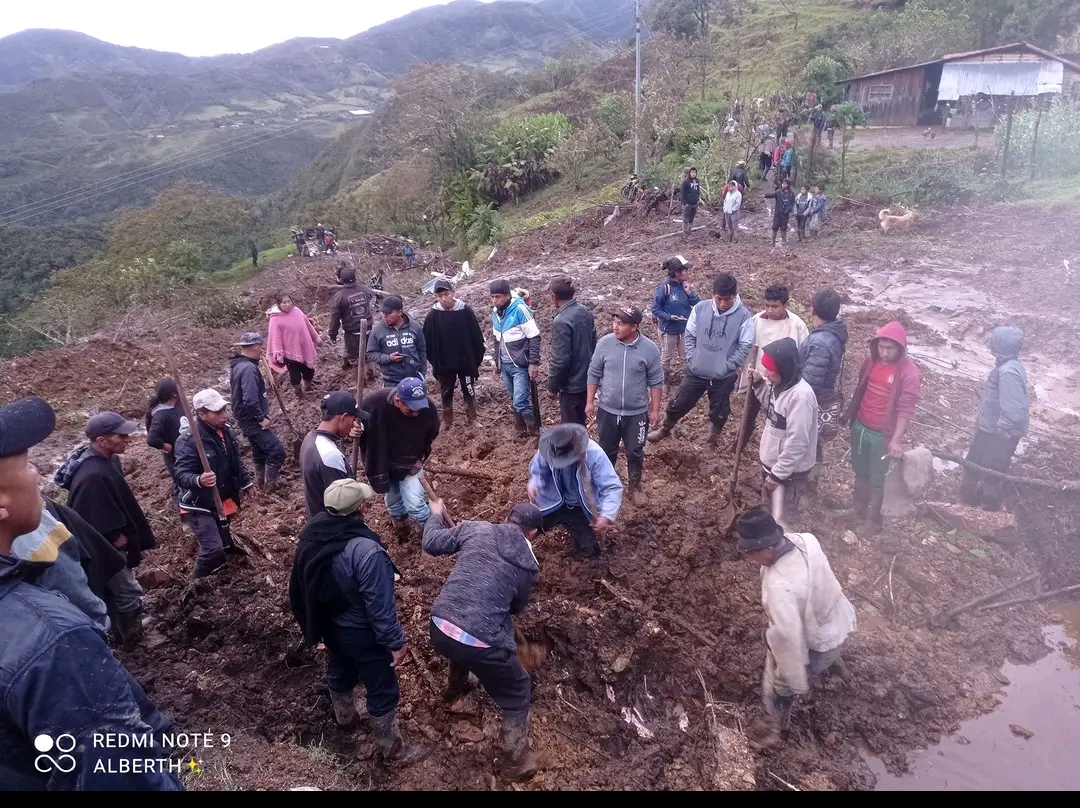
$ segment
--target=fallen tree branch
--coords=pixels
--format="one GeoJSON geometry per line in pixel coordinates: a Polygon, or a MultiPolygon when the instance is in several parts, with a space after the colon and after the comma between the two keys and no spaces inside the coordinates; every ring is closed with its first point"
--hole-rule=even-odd
{"type": "Polygon", "coordinates": [[[715,647],[715,640],[676,616],[654,612],[647,604],[622,594],[608,581],[601,579],[600,583],[619,601],[642,613],[647,616],[652,616],[670,623],[691,634],[710,647],[715,647]]]}
{"type": "Polygon", "coordinates": [[[1041,601],[1080,590],[1080,584],[1077,584],[1027,597],[1014,599],[982,606],[979,610],[981,612],[993,609],[1041,601]]]}
{"type": "Polygon", "coordinates": [[[801,789],[786,781],[781,778],[772,772],[768,770],[768,775],[792,791],[801,791],[801,789]]]}
{"type": "Polygon", "coordinates": [[[1080,492],[1080,480],[1071,480],[1055,481],[1038,478],[1019,477],[987,468],[954,454],[934,449],[930,449],[931,454],[936,457],[980,472],[989,476],[1017,484],[1048,489],[1063,492],[1080,492]]]}
{"type": "Polygon", "coordinates": [[[1007,585],[965,603],[942,612],[933,618],[932,624],[938,627],[943,627],[960,614],[982,605],[988,603],[1005,594],[1024,585],[1038,580],[1040,574],[1036,572],[1021,578],[1007,585]]]}
{"type": "Polygon", "coordinates": [[[253,547],[268,561],[273,563],[273,558],[258,541],[249,535],[236,530],[232,530],[233,539],[240,539],[242,543],[249,544],[253,547]]]}

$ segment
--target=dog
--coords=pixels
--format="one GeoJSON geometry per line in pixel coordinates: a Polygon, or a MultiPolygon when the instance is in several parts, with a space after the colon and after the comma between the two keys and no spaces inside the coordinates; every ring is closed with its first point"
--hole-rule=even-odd
{"type": "Polygon", "coordinates": [[[901,230],[907,229],[917,213],[913,210],[907,210],[903,215],[895,215],[890,213],[888,209],[884,209],[879,212],[878,217],[882,231],[887,234],[892,229],[901,230]]]}

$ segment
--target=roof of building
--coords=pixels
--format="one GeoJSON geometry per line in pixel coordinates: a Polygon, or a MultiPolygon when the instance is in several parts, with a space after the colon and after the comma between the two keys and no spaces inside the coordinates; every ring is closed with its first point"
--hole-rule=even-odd
{"type": "Polygon", "coordinates": [[[1024,42],[1017,42],[1009,44],[968,52],[949,54],[937,59],[910,65],[897,67],[849,78],[836,82],[838,84],[845,84],[894,73],[909,70],[980,56],[1023,49],[1045,58],[1060,62],[1074,70],[1080,71],[1080,64],[1063,57],[1024,42]]]}

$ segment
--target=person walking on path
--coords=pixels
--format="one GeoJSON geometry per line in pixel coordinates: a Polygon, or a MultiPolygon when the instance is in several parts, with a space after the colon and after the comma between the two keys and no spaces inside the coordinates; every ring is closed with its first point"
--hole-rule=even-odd
{"type": "Polygon", "coordinates": [[[180,431],[182,412],[177,385],[172,378],[162,378],[156,385],[154,394],[148,403],[145,424],[147,431],[146,441],[149,446],[162,452],[165,467],[173,486],[172,500],[175,505],[178,501],[179,491],[175,484],[175,466],[174,447],[180,431]]]}
{"type": "Polygon", "coordinates": [[[309,519],[323,510],[323,494],[331,483],[340,479],[353,479],[354,472],[337,441],[351,438],[356,439],[362,434],[361,414],[355,397],[351,392],[335,391],[324,396],[321,405],[321,420],[317,428],[306,435],[300,448],[299,461],[304,487],[305,502],[309,519]]]}
{"type": "MultiPolygon", "coordinates": [[[[1004,473],[1008,471],[1019,441],[1027,435],[1029,424],[1029,403],[1026,371],[1019,358],[1023,343],[1023,333],[1019,328],[1004,326],[993,329],[990,341],[990,349],[997,363],[986,380],[976,420],[976,430],[967,453],[967,459],[983,467],[1004,473]]],[[[979,506],[988,511],[999,510],[1004,498],[1004,481],[968,467],[963,468],[959,499],[967,505],[979,506]]]]}
{"type": "Polygon", "coordinates": [[[339,281],[342,285],[331,300],[328,336],[331,343],[335,343],[340,329],[344,334],[345,359],[342,368],[347,369],[355,365],[359,360],[361,332],[367,324],[366,332],[370,335],[376,296],[374,290],[368,285],[357,283],[355,267],[345,266],[339,273],[339,281]]]}
{"type": "Polygon", "coordinates": [[[575,290],[571,278],[557,277],[551,281],[550,288],[552,302],[557,311],[552,323],[551,350],[549,361],[547,385],[549,397],[560,402],[561,423],[577,423],[586,426],[586,388],[590,362],[597,344],[597,338],[593,313],[574,298],[575,290]]]}
{"type": "Polygon", "coordinates": [[[864,522],[857,532],[861,538],[871,537],[881,531],[885,480],[893,458],[902,458],[904,438],[921,396],[921,373],[916,365],[907,355],[906,331],[900,322],[890,322],[881,328],[870,342],[869,354],[862,363],[857,386],[844,417],[845,423],[851,423],[851,461],[855,476],[853,499],[855,517],[864,522]]]}
{"type": "Polygon", "coordinates": [[[660,347],[665,380],[670,383],[676,358],[679,360],[681,372],[685,363],[685,347],[684,334],[690,314],[700,300],[689,278],[692,267],[683,256],[679,255],[665,261],[662,267],[667,273],[668,280],[657,287],[652,301],[651,312],[657,322],[660,339],[660,347]]]}
{"type": "Polygon", "coordinates": [[[132,571],[141,563],[143,552],[154,548],[157,543],[151,527],[124,475],[119,456],[125,453],[137,425],[116,413],[104,412],[89,418],[84,431],[91,444],[74,451],[55,474],[56,485],[69,491],[68,506],[125,556],[126,566],[108,581],[115,612],[113,623],[123,643],[129,645],[138,641],[142,635],[141,616],[143,591],[132,571]]]}
{"type": "Polygon", "coordinates": [[[369,364],[379,366],[384,388],[395,388],[403,379],[412,377],[425,378],[427,369],[427,347],[422,326],[404,313],[404,303],[401,297],[392,295],[385,298],[381,303],[382,322],[376,324],[369,335],[366,350],[366,359],[369,364]]]}
{"type": "Polygon", "coordinates": [[[693,307],[687,323],[684,337],[687,360],[687,370],[674,398],[668,402],[663,423],[647,435],[649,442],[659,442],[668,437],[676,424],[707,394],[709,403],[710,432],[707,443],[712,447],[717,446],[721,432],[730,414],[730,398],[753,341],[754,326],[752,317],[737,293],[737,281],[729,274],[723,273],[714,278],[712,299],[702,301],[693,307]]]}
{"type": "Polygon", "coordinates": [[[434,292],[437,300],[425,320],[423,327],[426,348],[439,389],[442,403],[442,423],[447,427],[453,426],[453,399],[455,387],[460,383],[468,425],[474,424],[476,419],[475,385],[485,353],[484,337],[473,309],[462,301],[455,298],[453,283],[446,278],[435,281],[434,292]]]}
{"type": "Polygon", "coordinates": [[[734,179],[729,185],[723,204],[723,223],[722,230],[728,232],[728,243],[734,242],[739,220],[743,197],[734,179]]]}
{"type": "Polygon", "coordinates": [[[646,440],[649,424],[659,422],[664,375],[659,349],[651,340],[638,332],[643,313],[632,305],[615,309],[611,334],[605,335],[598,344],[589,367],[586,413],[597,422],[599,444],[614,467],[620,442],[626,449],[629,493],[635,504],[639,504],[646,440]]]}
{"type": "Polygon", "coordinates": [[[812,487],[824,459],[823,446],[837,436],[843,413],[843,396],[840,388],[844,356],[848,335],[847,325],[839,318],[841,302],[839,294],[829,287],[814,293],[811,308],[813,329],[800,347],[800,357],[804,379],[812,388],[817,398],[819,411],[819,426],[817,448],[817,464],[811,480],[812,487]]]}
{"type": "Polygon", "coordinates": [[[259,363],[263,355],[264,342],[262,336],[254,331],[242,335],[234,345],[240,349],[240,354],[230,359],[230,394],[233,413],[240,429],[251,445],[256,486],[268,492],[274,492],[278,487],[281,469],[285,459],[285,448],[270,427],[269,401],[265,382],[259,363]]]}
{"type": "Polygon", "coordinates": [[[450,703],[468,690],[471,672],[502,712],[501,749],[505,756],[500,774],[512,781],[524,780],[538,770],[540,761],[529,752],[528,736],[532,682],[518,659],[512,616],[523,612],[539,576],[539,565],[530,544],[543,526],[543,516],[535,505],[523,502],[512,506],[506,524],[468,521],[449,529],[445,523],[443,502],[439,498],[431,503],[432,515],[424,527],[423,550],[429,556],[458,555],[455,566],[432,606],[429,634],[433,648],[449,661],[449,682],[443,698],[450,703]]]}
{"type": "Polygon", "coordinates": [[[806,240],[806,228],[812,211],[813,199],[807,186],[802,186],[800,193],[796,196],[794,204],[794,213],[796,218],[797,228],[797,240],[801,242],[806,240]]]}
{"type": "Polygon", "coordinates": [[[692,232],[700,198],[700,184],[698,180],[696,168],[691,167],[685,170],[680,192],[680,198],[682,205],[682,226],[684,237],[688,237],[692,232]]]}
{"type": "Polygon", "coordinates": [[[317,347],[322,344],[322,338],[306,314],[294,304],[290,296],[286,294],[277,294],[275,298],[275,305],[268,312],[267,352],[272,370],[279,375],[288,373],[291,384],[298,398],[303,398],[304,393],[313,391],[315,368],[317,357],[317,347]]]}
{"type": "Polygon", "coordinates": [[[790,216],[794,209],[795,203],[795,196],[790,190],[790,183],[785,179],[778,190],[765,194],[765,198],[771,198],[775,200],[772,224],[772,247],[775,248],[777,235],[779,232],[783,244],[787,245],[787,233],[790,216]]]}
{"type": "Polygon", "coordinates": [[[841,657],[844,642],[857,628],[855,609],[844,595],[816,536],[809,533],[784,532],[768,513],[762,510],[749,510],[738,517],[735,532],[737,551],[761,567],[761,602],[768,621],[765,633],[766,655],[762,681],[764,717],[753,725],[749,734],[753,745],[760,750],[778,746],[788,730],[795,698],[809,693],[816,679],[833,669],[845,677],[846,668],[841,657]]]}
{"type": "Polygon", "coordinates": [[[365,471],[374,490],[385,495],[386,506],[399,539],[404,542],[409,536],[408,516],[421,525],[429,518],[430,513],[420,476],[440,428],[439,417],[433,403],[428,396],[425,384],[420,378],[410,377],[401,381],[396,388],[378,390],[365,397],[361,408],[367,416],[359,447],[363,454],[365,471]]]}
{"type": "Polygon", "coordinates": [[[193,426],[185,421],[175,449],[177,483],[181,489],[180,506],[196,539],[198,549],[193,574],[194,579],[206,577],[226,563],[226,553],[236,552],[227,523],[239,510],[243,494],[254,485],[243,463],[237,438],[229,425],[228,403],[214,388],[197,392],[192,400],[196,422],[193,426]],[[194,440],[201,440],[211,470],[205,473],[194,440]],[[217,487],[225,514],[218,513],[212,490],[217,487]],[[226,520],[225,525],[218,521],[222,518],[226,520]]]}
{"type": "Polygon", "coordinates": [[[783,525],[790,531],[798,531],[801,519],[800,504],[817,459],[818,409],[817,400],[810,385],[802,378],[798,347],[792,338],[784,338],[766,345],[762,352],[764,371],[768,382],[766,420],[759,448],[759,457],[763,471],[763,497],[767,502],[777,488],[783,488],[783,525]]]}
{"type": "Polygon", "coordinates": [[[596,533],[609,529],[614,523],[621,507],[623,486],[611,462],[602,448],[590,439],[586,428],[577,424],[562,424],[544,430],[540,437],[539,448],[530,464],[529,497],[544,516],[543,531],[562,524],[570,534],[575,555],[584,558],[596,558],[600,553],[596,533]]]}
{"type": "Polygon", "coordinates": [[[402,253],[404,258],[406,269],[410,269],[413,267],[415,252],[411,244],[406,243],[402,248],[402,253]]]}
{"type": "Polygon", "coordinates": [[[489,288],[492,305],[492,330],[496,345],[494,353],[496,366],[500,373],[506,390],[511,399],[515,422],[519,435],[537,433],[539,429],[539,414],[533,411],[531,396],[531,384],[535,382],[539,371],[541,340],[540,333],[529,307],[520,297],[512,297],[509,282],[502,279],[492,282],[489,288]]]}
{"type": "Polygon", "coordinates": [[[403,741],[397,714],[400,692],[396,670],[407,657],[407,639],[398,619],[394,587],[395,568],[381,541],[364,521],[364,507],[376,494],[367,484],[344,479],[331,483],[324,495],[324,507],[309,519],[299,536],[289,583],[290,608],[308,644],[324,643],[328,653],[328,687],[336,724],[345,727],[352,725],[359,715],[371,716],[377,750],[383,762],[406,765],[419,761],[427,751],[403,741]],[[366,708],[360,709],[354,690],[362,680],[366,690],[366,708]]]}

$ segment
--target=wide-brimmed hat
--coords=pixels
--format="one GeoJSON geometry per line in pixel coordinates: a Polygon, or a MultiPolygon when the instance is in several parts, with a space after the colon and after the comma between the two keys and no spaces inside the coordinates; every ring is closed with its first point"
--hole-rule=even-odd
{"type": "Polygon", "coordinates": [[[576,424],[562,424],[543,430],[539,440],[539,453],[552,469],[560,469],[568,467],[579,461],[584,455],[588,445],[589,435],[586,427],[576,424]]]}
{"type": "Polygon", "coordinates": [[[749,552],[774,546],[780,543],[784,537],[783,530],[769,513],[760,509],[753,509],[741,514],[738,518],[734,532],[737,541],[736,548],[739,552],[749,552]]]}

